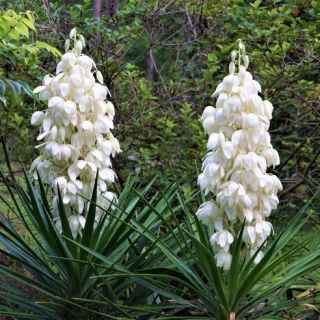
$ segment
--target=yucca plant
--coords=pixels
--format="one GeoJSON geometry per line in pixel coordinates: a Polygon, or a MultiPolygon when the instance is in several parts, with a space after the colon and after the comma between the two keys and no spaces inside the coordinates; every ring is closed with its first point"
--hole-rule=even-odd
{"type": "MultiPolygon", "coordinates": [[[[59,216],[62,222],[62,235],[58,231],[53,220],[52,210],[47,200],[47,195],[39,176],[36,184],[25,173],[25,182],[22,187],[11,173],[7,175],[0,173],[10,199],[0,195],[2,201],[16,218],[14,224],[1,213],[0,228],[0,254],[8,260],[10,265],[0,264],[0,314],[22,319],[69,319],[75,316],[86,319],[108,313],[108,318],[132,318],[131,313],[145,314],[147,309],[139,310],[131,307],[137,305],[150,305],[156,297],[152,284],[145,285],[144,280],[133,275],[143,269],[149,269],[155,266],[169,267],[171,263],[151,240],[131,226],[134,221],[144,230],[151,230],[156,234],[160,233],[162,228],[170,231],[170,224],[168,220],[171,210],[178,211],[180,204],[174,204],[175,186],[171,185],[161,193],[151,194],[155,179],[141,189],[134,178],[129,179],[113,209],[107,212],[97,225],[95,225],[96,195],[96,186],[93,193],[85,227],[81,238],[73,239],[72,235],[60,194],[59,216]],[[104,303],[94,303],[99,299],[104,303]],[[130,308],[122,308],[123,304],[130,308]],[[152,199],[146,200],[146,195],[152,199]],[[20,229],[26,231],[21,234],[20,229]]],[[[170,234],[165,240],[167,246],[174,252],[176,248],[176,236],[170,234]]]]}
{"type": "MultiPolygon", "coordinates": [[[[163,269],[160,276],[155,268],[141,271],[140,276],[147,281],[155,281],[165,295],[170,296],[174,294],[180,298],[175,301],[190,310],[188,314],[198,315],[196,318],[225,319],[281,319],[280,315],[293,310],[306,314],[308,309],[314,315],[317,309],[314,305],[317,293],[316,284],[320,277],[320,246],[316,245],[312,248],[308,248],[308,244],[315,234],[310,235],[302,241],[295,240],[295,236],[308,219],[308,209],[317,196],[318,191],[314,196],[276,237],[268,244],[264,243],[252,258],[241,255],[243,227],[231,248],[233,258],[229,272],[225,272],[218,268],[214,257],[214,253],[208,236],[208,232],[199,221],[192,208],[188,206],[180,193],[179,199],[186,217],[184,224],[178,227],[179,239],[185,242],[180,245],[186,247],[191,244],[190,252],[179,251],[179,255],[173,252],[161,238],[150,232],[144,234],[149,238],[156,242],[158,247],[172,262],[173,268],[163,269]],[[257,265],[254,261],[255,257],[263,247],[265,255],[257,265]],[[307,290],[304,294],[293,295],[292,293],[307,290]],[[310,280],[310,275],[318,278],[310,280]]],[[[183,319],[189,318],[184,314],[183,319]]],[[[290,317],[290,312],[286,315],[290,317]]]]}
{"type": "MultiPolygon", "coordinates": [[[[179,213],[184,213],[185,217],[183,223],[180,216],[170,218],[176,221],[176,226],[167,230],[167,234],[158,234],[151,229],[147,229],[135,219],[131,220],[130,224],[133,229],[154,243],[157,248],[171,261],[171,265],[159,267],[155,264],[150,268],[145,268],[137,272],[125,270],[119,270],[119,274],[125,277],[130,276],[147,288],[151,288],[159,295],[158,304],[151,306],[137,305],[134,309],[142,314],[149,314],[149,318],[156,319],[230,319],[282,319],[282,315],[293,319],[295,313],[304,315],[312,319],[317,311],[316,303],[320,301],[317,295],[316,284],[320,277],[320,245],[309,249],[308,244],[315,234],[313,234],[300,241],[295,240],[298,232],[308,219],[310,208],[318,194],[311,199],[290,222],[270,243],[262,245],[256,253],[264,248],[265,255],[259,263],[254,263],[255,255],[250,258],[245,255],[241,255],[243,227],[231,248],[233,258],[230,270],[224,271],[218,267],[214,257],[214,253],[208,236],[208,232],[199,221],[193,210],[189,205],[190,200],[184,199],[177,183],[178,192],[177,197],[179,204],[179,213]],[[167,243],[170,238],[179,240],[175,249],[167,243]]],[[[91,249],[78,245],[89,253],[95,256],[103,262],[107,262],[106,258],[91,249]]],[[[106,304],[102,301],[94,301],[101,305],[106,304]]],[[[146,259],[152,259],[152,255],[146,255],[146,259]]],[[[100,279],[109,277],[101,274],[100,279]]],[[[170,214],[176,216],[177,211],[170,214]]],[[[130,311],[131,307],[125,306],[130,311]]]]}
{"type": "MultiPolygon", "coordinates": [[[[13,202],[13,206],[3,198],[25,228],[32,240],[20,235],[12,224],[2,217],[0,234],[1,244],[1,253],[13,262],[17,268],[0,265],[0,273],[7,278],[2,277],[0,297],[2,301],[0,314],[6,314],[16,318],[45,319],[68,319],[76,314],[85,319],[91,317],[104,318],[143,319],[168,318],[255,319],[280,318],[281,313],[292,309],[302,312],[313,306],[312,283],[307,277],[312,272],[315,277],[320,266],[320,246],[311,249],[307,247],[310,237],[298,243],[294,238],[308,218],[308,209],[317,196],[310,200],[290,223],[267,247],[264,257],[258,264],[254,263],[254,256],[250,259],[241,254],[242,229],[231,249],[234,258],[229,271],[225,272],[217,267],[207,230],[198,220],[193,207],[188,204],[195,199],[185,199],[177,183],[158,195],[153,195],[149,201],[153,181],[139,193],[132,178],[125,187],[114,210],[107,213],[108,223],[101,221],[95,229],[91,226],[91,233],[84,232],[81,242],[73,239],[67,223],[63,224],[64,234],[60,235],[55,228],[40,179],[38,191],[26,175],[27,192],[10,178],[2,176],[13,202]]],[[[95,199],[93,195],[90,213],[95,207],[95,199]]],[[[63,222],[63,206],[60,213],[63,222]]]]}

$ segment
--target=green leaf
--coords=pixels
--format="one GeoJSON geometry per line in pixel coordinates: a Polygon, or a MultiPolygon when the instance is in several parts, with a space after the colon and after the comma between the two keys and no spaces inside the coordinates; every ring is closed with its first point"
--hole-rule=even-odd
{"type": "Polygon", "coordinates": [[[6,90],[6,86],[3,80],[0,79],[0,83],[1,95],[5,96],[4,95],[6,90]]]}
{"type": "Polygon", "coordinates": [[[7,104],[7,100],[4,96],[0,96],[0,100],[3,104],[5,108],[6,111],[8,111],[7,104]]]}
{"type": "Polygon", "coordinates": [[[24,23],[20,22],[21,23],[17,23],[15,26],[15,28],[19,33],[27,38],[29,38],[29,31],[27,27],[24,23]]]}
{"type": "MultiPolygon", "coordinates": [[[[88,214],[87,214],[85,226],[83,232],[82,239],[81,243],[85,246],[91,247],[91,241],[94,230],[95,217],[96,213],[97,192],[98,180],[99,170],[96,175],[93,191],[92,196],[90,203],[88,214]]],[[[95,244],[93,244],[94,248],[95,244]]]]}
{"type": "Polygon", "coordinates": [[[55,56],[57,57],[61,57],[62,55],[60,51],[52,46],[44,42],[40,42],[38,41],[34,43],[34,46],[38,48],[46,49],[47,51],[51,53],[55,56]]]}
{"type": "Polygon", "coordinates": [[[35,94],[34,94],[32,89],[30,88],[29,84],[22,80],[17,81],[21,86],[22,90],[31,98],[35,98],[35,94]]]}
{"type": "Polygon", "coordinates": [[[36,32],[36,29],[34,25],[34,21],[27,18],[22,18],[22,22],[30,29],[36,32]]]}
{"type": "Polygon", "coordinates": [[[21,93],[21,86],[18,82],[11,80],[7,79],[5,80],[11,89],[13,93],[14,97],[16,97],[20,95],[21,93]]]}
{"type": "Polygon", "coordinates": [[[238,283],[239,276],[241,268],[241,250],[242,240],[245,223],[244,221],[242,225],[242,226],[239,233],[238,233],[236,241],[232,249],[232,261],[230,269],[228,273],[229,279],[228,285],[229,291],[228,289],[229,299],[229,304],[233,306],[233,300],[237,298],[236,294],[236,290],[238,283]]]}

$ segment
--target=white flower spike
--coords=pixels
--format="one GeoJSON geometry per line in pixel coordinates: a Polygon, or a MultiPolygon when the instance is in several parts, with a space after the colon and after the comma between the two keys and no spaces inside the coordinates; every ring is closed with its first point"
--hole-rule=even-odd
{"type": "MultiPolygon", "coordinates": [[[[212,225],[215,231],[210,240],[216,252],[217,265],[226,270],[230,268],[232,257],[228,250],[234,241],[235,231],[245,221],[243,240],[247,249],[247,254],[252,256],[271,234],[273,230],[271,223],[265,220],[277,206],[279,201],[276,194],[282,187],[280,180],[275,176],[266,172],[268,167],[278,165],[280,161],[278,153],[272,146],[268,130],[273,108],[271,103],[267,100],[263,101],[259,95],[262,89],[260,85],[247,70],[249,59],[245,52],[245,46],[239,40],[239,50],[232,52],[231,57],[232,61],[229,66],[229,73],[217,87],[213,95],[217,97],[216,107],[209,106],[205,108],[202,116],[203,126],[209,137],[207,145],[209,152],[203,161],[202,172],[198,178],[198,183],[205,194],[213,193],[215,199],[202,204],[197,212],[197,216],[204,224],[212,225]],[[236,63],[239,67],[236,73],[236,63]]],[[[263,256],[261,251],[255,260],[256,264],[263,256]]]]}
{"type": "MultiPolygon", "coordinates": [[[[121,151],[118,140],[112,134],[114,113],[114,105],[109,101],[105,101],[110,93],[108,88],[102,84],[103,80],[101,72],[96,69],[94,61],[82,53],[85,42],[84,38],[73,28],[70,33],[70,38],[66,42],[65,48],[67,52],[62,57],[57,66],[55,76],[46,75],[43,80],[43,84],[35,89],[33,93],[39,93],[39,98],[47,102],[48,108],[43,112],[38,110],[32,115],[31,124],[40,127],[40,133],[37,140],[42,142],[38,147],[41,155],[35,159],[31,167],[32,171],[37,169],[44,182],[52,187],[53,195],[52,205],[55,213],[57,209],[58,199],[58,186],[62,196],[63,203],[68,205],[66,209],[71,230],[75,239],[80,234],[85,225],[88,204],[83,198],[91,198],[96,176],[99,169],[97,197],[99,204],[107,210],[116,199],[115,194],[108,190],[107,186],[114,182],[116,175],[112,169],[111,158],[121,151]],[[73,49],[69,50],[72,40],[74,45],[73,49]],[[98,82],[95,81],[95,74],[98,82]]],[[[55,221],[58,231],[62,232],[61,223],[57,214],[55,221]]],[[[98,222],[103,212],[99,209],[95,220],[98,222]]]]}

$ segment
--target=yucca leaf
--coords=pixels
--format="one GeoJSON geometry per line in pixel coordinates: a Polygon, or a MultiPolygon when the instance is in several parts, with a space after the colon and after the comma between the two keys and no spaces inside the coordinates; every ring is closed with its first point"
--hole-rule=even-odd
{"type": "MultiPolygon", "coordinates": [[[[97,198],[97,190],[98,180],[99,170],[96,175],[91,201],[90,202],[88,214],[87,214],[85,226],[83,231],[81,243],[85,246],[89,246],[90,248],[91,243],[92,235],[94,231],[94,226],[97,204],[96,206],[97,198]]],[[[81,253],[81,257],[83,257],[83,250],[81,253]]]]}
{"type": "Polygon", "coordinates": [[[240,270],[242,265],[241,260],[241,247],[243,239],[242,240],[245,223],[244,221],[239,232],[237,236],[236,241],[232,249],[232,260],[229,272],[228,273],[229,278],[228,285],[228,294],[229,298],[228,301],[230,306],[232,306],[235,298],[237,297],[236,293],[236,289],[238,284],[240,270]]]}

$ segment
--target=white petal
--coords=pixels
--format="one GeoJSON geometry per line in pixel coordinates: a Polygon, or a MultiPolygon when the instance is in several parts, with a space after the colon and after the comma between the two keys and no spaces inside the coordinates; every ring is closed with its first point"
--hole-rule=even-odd
{"type": "Polygon", "coordinates": [[[112,102],[108,101],[107,104],[107,113],[113,116],[115,115],[115,110],[114,106],[112,102]]]}
{"type": "Polygon", "coordinates": [[[77,188],[75,184],[76,183],[70,182],[67,184],[67,188],[70,193],[75,194],[77,193],[77,188]]]}
{"type": "Polygon", "coordinates": [[[250,240],[252,244],[254,243],[256,239],[256,235],[255,228],[251,226],[248,226],[247,228],[247,232],[249,236],[250,240]]]}
{"type": "Polygon", "coordinates": [[[43,127],[44,131],[49,131],[51,128],[52,121],[50,117],[45,117],[43,120],[43,127]]]}
{"type": "Polygon", "coordinates": [[[63,196],[63,203],[66,204],[70,203],[71,198],[69,198],[71,197],[67,194],[63,196]]]}
{"type": "Polygon", "coordinates": [[[81,112],[85,112],[87,109],[90,101],[89,96],[85,95],[86,96],[82,96],[79,103],[79,109],[81,112]]]}
{"type": "Polygon", "coordinates": [[[31,124],[35,126],[37,126],[41,124],[44,118],[44,112],[40,111],[35,111],[37,112],[34,112],[31,118],[31,124]]]}
{"type": "Polygon", "coordinates": [[[215,133],[211,133],[208,140],[207,147],[210,151],[211,150],[217,147],[217,146],[219,142],[219,134],[215,133]]]}
{"type": "Polygon", "coordinates": [[[61,150],[61,149],[60,145],[54,142],[53,144],[52,142],[52,148],[51,146],[52,154],[53,156],[57,155],[61,150]]]}
{"type": "Polygon", "coordinates": [[[60,61],[57,65],[56,70],[56,74],[57,74],[64,70],[64,66],[65,67],[62,61],[60,61]]]}
{"type": "Polygon", "coordinates": [[[82,122],[80,127],[85,130],[93,130],[93,124],[89,121],[84,121],[82,122]]]}
{"type": "Polygon", "coordinates": [[[76,28],[72,28],[69,34],[69,38],[73,38],[76,34],[76,28]]]}
{"type": "Polygon", "coordinates": [[[62,224],[60,219],[57,219],[55,222],[55,226],[57,230],[61,235],[62,232],[62,224]]]}
{"type": "Polygon", "coordinates": [[[79,216],[77,215],[73,215],[69,217],[69,222],[70,228],[72,232],[77,231],[79,224],[79,216]]]}
{"type": "Polygon", "coordinates": [[[99,177],[104,180],[111,181],[109,182],[114,182],[115,178],[115,174],[113,170],[111,169],[103,169],[99,171],[99,177]]]}
{"type": "Polygon", "coordinates": [[[222,231],[219,237],[219,245],[223,248],[225,247],[228,241],[228,232],[226,231],[222,231]]]}
{"type": "Polygon", "coordinates": [[[97,132],[102,133],[106,133],[112,129],[113,129],[113,122],[109,119],[106,117],[102,117],[102,118],[98,120],[94,123],[94,127],[97,132]]]}
{"type": "Polygon", "coordinates": [[[86,221],[85,216],[84,218],[81,214],[79,217],[79,221],[82,228],[86,227],[85,226],[86,221]]]}
{"type": "Polygon", "coordinates": [[[63,106],[65,112],[67,113],[71,113],[76,111],[76,104],[72,101],[66,101],[63,106]]]}
{"type": "Polygon", "coordinates": [[[76,185],[78,189],[82,189],[83,187],[83,183],[79,180],[77,180],[73,182],[76,184],[76,185]]]}
{"type": "Polygon", "coordinates": [[[103,82],[103,77],[101,72],[99,71],[97,71],[96,74],[97,79],[102,85],[104,81],[103,82]]]}
{"type": "Polygon", "coordinates": [[[66,145],[62,145],[61,148],[61,158],[66,161],[70,159],[71,155],[72,151],[71,153],[71,149],[70,147],[66,145]]]}
{"type": "Polygon", "coordinates": [[[35,94],[40,92],[46,89],[46,86],[40,86],[36,87],[33,91],[34,94],[35,92],[35,94]]]}
{"type": "Polygon", "coordinates": [[[75,181],[79,174],[81,170],[81,169],[78,168],[76,164],[75,164],[71,166],[70,166],[68,170],[68,174],[71,180],[74,181],[75,181]]]}
{"type": "Polygon", "coordinates": [[[48,102],[48,106],[49,108],[54,106],[63,101],[64,100],[60,97],[54,96],[55,97],[50,98],[48,102]]]}
{"type": "Polygon", "coordinates": [[[77,168],[80,168],[78,169],[83,170],[85,167],[87,163],[86,161],[80,160],[76,163],[77,168]]]}
{"type": "Polygon", "coordinates": [[[232,144],[235,148],[236,147],[239,145],[240,141],[240,140],[242,137],[243,132],[242,130],[239,130],[235,131],[232,135],[232,144]]]}
{"type": "Polygon", "coordinates": [[[77,60],[80,66],[89,71],[92,69],[93,64],[93,60],[89,57],[85,55],[83,55],[79,57],[78,56],[77,60]]]}
{"type": "Polygon", "coordinates": [[[68,67],[72,67],[76,62],[76,58],[75,54],[71,52],[68,52],[64,54],[61,59],[63,63],[67,65],[68,67]]]}
{"type": "Polygon", "coordinates": [[[37,141],[40,141],[41,140],[50,133],[50,131],[46,131],[42,133],[37,137],[37,141]]]}
{"type": "Polygon", "coordinates": [[[224,104],[228,99],[228,95],[224,93],[221,93],[218,97],[216,104],[217,109],[218,108],[222,108],[224,105],[224,104]]]}
{"type": "Polygon", "coordinates": [[[222,149],[224,154],[227,159],[231,159],[231,158],[233,154],[233,145],[230,141],[223,143],[222,149]]]}
{"type": "Polygon", "coordinates": [[[103,160],[103,156],[102,152],[96,149],[91,152],[101,163],[103,160]]]}
{"type": "Polygon", "coordinates": [[[59,86],[60,91],[62,96],[65,97],[69,94],[70,88],[68,83],[61,83],[59,86]]]}
{"type": "Polygon", "coordinates": [[[80,197],[78,197],[77,200],[77,208],[79,213],[83,213],[82,212],[84,209],[84,200],[80,197]]]}
{"type": "Polygon", "coordinates": [[[74,49],[76,54],[79,55],[80,55],[82,50],[83,46],[82,42],[79,40],[78,40],[75,45],[74,49]]]}
{"type": "Polygon", "coordinates": [[[72,73],[70,77],[70,80],[73,85],[77,87],[80,87],[82,83],[82,78],[81,74],[77,73],[72,73]]]}

